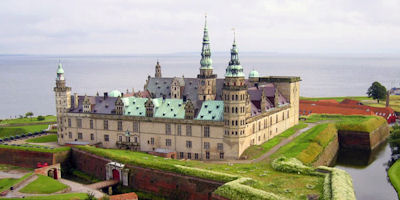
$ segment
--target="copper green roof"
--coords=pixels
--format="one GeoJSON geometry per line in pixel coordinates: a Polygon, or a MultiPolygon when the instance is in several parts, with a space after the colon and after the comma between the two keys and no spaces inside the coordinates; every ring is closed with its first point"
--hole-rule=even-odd
{"type": "Polygon", "coordinates": [[[219,121],[223,121],[224,106],[224,102],[222,101],[208,100],[210,101],[204,101],[202,104],[202,106],[196,118],[196,120],[206,120],[219,121]]]}
{"type": "Polygon", "coordinates": [[[114,90],[110,92],[109,95],[111,97],[121,97],[122,95],[122,93],[121,92],[117,90],[114,90]]]}
{"type": "Polygon", "coordinates": [[[204,34],[203,37],[202,50],[201,55],[202,57],[200,61],[201,67],[200,69],[213,69],[212,64],[211,54],[209,38],[208,34],[207,21],[207,15],[205,18],[204,34]]]}
{"type": "Polygon", "coordinates": [[[155,111],[154,117],[167,118],[184,119],[185,115],[185,113],[183,101],[182,99],[168,99],[162,100],[164,99],[160,98],[155,102],[155,111]],[[159,106],[156,107],[156,104],[157,105],[159,106]]]}
{"type": "Polygon", "coordinates": [[[147,98],[128,97],[124,97],[126,98],[122,98],[122,100],[124,104],[124,115],[137,116],[145,116],[146,114],[145,103],[147,100],[147,98]]]}
{"type": "Polygon", "coordinates": [[[253,78],[260,77],[258,72],[259,71],[253,70],[249,73],[249,78],[253,78]]]}
{"type": "Polygon", "coordinates": [[[243,69],[240,63],[238,53],[238,48],[237,50],[235,39],[234,40],[231,51],[231,59],[227,68],[226,69],[225,77],[244,77],[243,69]]]}
{"type": "Polygon", "coordinates": [[[64,74],[64,72],[61,62],[58,64],[57,74],[64,74]]]}

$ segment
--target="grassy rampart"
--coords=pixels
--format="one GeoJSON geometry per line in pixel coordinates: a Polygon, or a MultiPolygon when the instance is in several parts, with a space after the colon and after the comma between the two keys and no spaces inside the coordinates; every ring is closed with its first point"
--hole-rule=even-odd
{"type": "Polygon", "coordinates": [[[50,115],[48,116],[43,116],[46,118],[43,120],[38,120],[38,118],[37,117],[27,118],[9,119],[2,120],[0,121],[0,125],[5,125],[22,124],[26,124],[43,123],[56,123],[56,116],[50,115]]]}
{"type": "Polygon", "coordinates": [[[26,144],[18,146],[8,145],[0,144],[0,148],[13,149],[29,151],[44,152],[50,153],[54,153],[68,151],[70,150],[70,147],[48,148],[50,147],[37,145],[26,144]]]}
{"type": "Polygon", "coordinates": [[[388,172],[388,175],[393,186],[396,190],[400,198],[400,160],[397,160],[390,168],[388,172]]]}
{"type": "Polygon", "coordinates": [[[25,142],[30,143],[42,143],[53,142],[57,142],[57,138],[58,139],[56,134],[50,134],[52,135],[47,135],[34,138],[27,139],[25,142]]]}
{"type": "Polygon", "coordinates": [[[0,192],[2,192],[10,188],[10,187],[15,185],[21,182],[33,174],[31,173],[29,173],[20,178],[19,179],[11,178],[0,179],[0,192]]]}
{"type": "Polygon", "coordinates": [[[39,177],[37,179],[27,185],[18,192],[24,193],[35,194],[49,194],[57,192],[65,189],[69,187],[68,186],[54,179],[47,176],[40,175],[36,175],[39,177]]]}

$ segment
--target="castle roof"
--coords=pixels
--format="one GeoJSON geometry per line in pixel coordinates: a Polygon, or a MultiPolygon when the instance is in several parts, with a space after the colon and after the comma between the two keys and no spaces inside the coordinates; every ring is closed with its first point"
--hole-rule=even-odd
{"type": "Polygon", "coordinates": [[[201,108],[196,118],[196,120],[204,120],[221,121],[223,120],[224,112],[224,102],[222,101],[213,100],[209,100],[207,101],[203,101],[201,108]]]}

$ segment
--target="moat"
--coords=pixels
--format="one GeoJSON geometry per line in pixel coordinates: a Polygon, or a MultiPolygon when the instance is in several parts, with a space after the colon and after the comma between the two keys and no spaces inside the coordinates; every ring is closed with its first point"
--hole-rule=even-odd
{"type": "Polygon", "coordinates": [[[398,198],[395,190],[392,186],[388,179],[386,170],[388,161],[390,160],[391,154],[391,150],[390,145],[386,142],[385,142],[371,152],[359,151],[354,150],[345,152],[343,151],[339,152],[337,160],[335,167],[346,170],[351,176],[353,180],[353,184],[355,192],[357,199],[369,200],[373,200],[377,199],[382,200],[393,200],[398,198]]]}

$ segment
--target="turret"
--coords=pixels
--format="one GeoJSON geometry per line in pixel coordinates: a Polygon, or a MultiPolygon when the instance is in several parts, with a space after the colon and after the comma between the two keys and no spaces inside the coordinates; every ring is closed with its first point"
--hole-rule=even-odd
{"type": "Polygon", "coordinates": [[[162,76],[161,71],[161,67],[158,60],[157,59],[157,63],[155,67],[155,77],[157,78],[161,78],[162,76]]]}
{"type": "Polygon", "coordinates": [[[227,67],[226,70],[223,89],[222,92],[222,97],[224,101],[224,114],[225,126],[224,124],[225,133],[224,137],[225,143],[231,144],[232,152],[227,152],[227,158],[236,158],[240,156],[240,155],[246,147],[242,147],[245,145],[239,145],[240,141],[244,141],[246,137],[245,133],[246,123],[246,114],[248,110],[249,106],[249,97],[247,91],[247,86],[245,83],[245,77],[242,66],[240,64],[235,38],[234,39],[231,51],[231,58],[227,67]]]}
{"type": "Polygon", "coordinates": [[[215,100],[216,98],[216,81],[217,75],[213,73],[212,61],[211,56],[210,43],[208,34],[207,21],[207,15],[205,18],[204,34],[203,37],[202,48],[200,64],[200,72],[197,77],[198,77],[199,81],[198,90],[198,99],[201,100],[215,100]]]}
{"type": "MultiPolygon", "coordinates": [[[[63,128],[63,119],[64,113],[68,112],[68,111],[71,107],[71,88],[66,86],[66,82],[64,76],[64,71],[61,62],[59,62],[56,74],[56,87],[54,87],[53,91],[55,92],[56,110],[57,119],[58,131],[59,134],[63,134],[64,129],[63,128]]],[[[62,144],[61,138],[59,136],[59,143],[62,144]]]]}
{"type": "Polygon", "coordinates": [[[149,97],[145,103],[146,113],[146,117],[153,117],[154,113],[154,106],[153,102],[151,98],[150,99],[149,97]]]}
{"type": "Polygon", "coordinates": [[[83,112],[91,112],[91,104],[90,100],[87,95],[85,95],[83,103],[82,102],[83,108],[83,112]]]}

